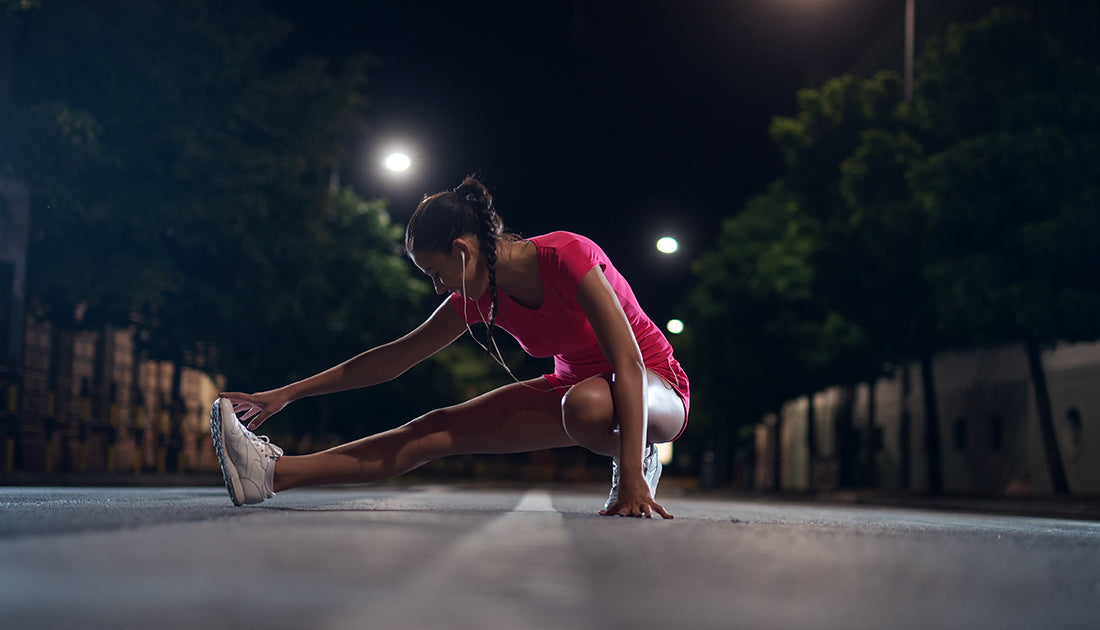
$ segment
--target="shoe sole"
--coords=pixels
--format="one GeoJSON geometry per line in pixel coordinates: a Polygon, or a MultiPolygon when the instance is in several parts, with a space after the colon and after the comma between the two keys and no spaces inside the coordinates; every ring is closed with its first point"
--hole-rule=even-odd
{"type": "Polygon", "coordinates": [[[213,404],[210,414],[211,434],[215,450],[219,460],[226,488],[234,505],[240,507],[244,502],[238,498],[245,496],[240,481],[239,474],[226,454],[224,446],[223,431],[223,425],[221,417],[221,399],[217,399],[213,404]]]}

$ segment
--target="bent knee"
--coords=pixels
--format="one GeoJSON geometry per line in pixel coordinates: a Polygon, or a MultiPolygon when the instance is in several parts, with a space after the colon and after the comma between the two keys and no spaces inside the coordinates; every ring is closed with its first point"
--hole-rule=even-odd
{"type": "Polygon", "coordinates": [[[609,386],[605,380],[597,377],[573,386],[562,399],[562,412],[563,422],[567,432],[574,437],[588,435],[594,432],[605,432],[614,428],[614,405],[609,386]]]}

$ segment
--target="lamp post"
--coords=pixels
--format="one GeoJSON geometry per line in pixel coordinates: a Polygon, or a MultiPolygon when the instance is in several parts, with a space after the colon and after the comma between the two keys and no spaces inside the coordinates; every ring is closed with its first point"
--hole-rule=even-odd
{"type": "Polygon", "coordinates": [[[915,38],[915,0],[906,0],[905,11],[904,56],[904,102],[910,102],[913,94],[913,78],[915,38]]]}

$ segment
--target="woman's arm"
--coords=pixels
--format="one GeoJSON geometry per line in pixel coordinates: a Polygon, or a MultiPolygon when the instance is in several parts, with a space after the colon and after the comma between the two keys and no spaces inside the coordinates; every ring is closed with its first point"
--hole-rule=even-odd
{"type": "Polygon", "coordinates": [[[642,355],[626,315],[617,297],[599,266],[590,270],[582,279],[577,291],[577,301],[589,320],[603,353],[613,369],[612,395],[620,432],[620,484],[617,514],[631,516],[651,516],[651,510],[655,510],[665,518],[672,518],[651,496],[643,475],[642,454],[645,446],[648,408],[647,393],[647,374],[642,355]]]}
{"type": "Polygon", "coordinates": [[[234,403],[234,409],[242,421],[248,422],[248,428],[253,429],[291,402],[302,398],[370,386],[394,379],[415,365],[449,345],[466,330],[462,318],[449,303],[449,299],[443,302],[424,323],[401,338],[366,351],[342,363],[315,375],[275,390],[250,395],[236,392],[219,394],[234,403]]]}

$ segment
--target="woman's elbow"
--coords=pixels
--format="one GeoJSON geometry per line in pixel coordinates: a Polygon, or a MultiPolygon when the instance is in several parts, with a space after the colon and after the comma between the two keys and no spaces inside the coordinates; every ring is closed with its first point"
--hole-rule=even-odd
{"type": "Polygon", "coordinates": [[[645,374],[646,369],[643,360],[639,357],[631,357],[616,361],[613,365],[613,371],[617,378],[637,377],[645,374]]]}

